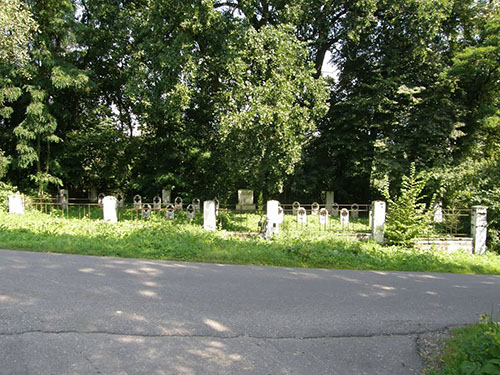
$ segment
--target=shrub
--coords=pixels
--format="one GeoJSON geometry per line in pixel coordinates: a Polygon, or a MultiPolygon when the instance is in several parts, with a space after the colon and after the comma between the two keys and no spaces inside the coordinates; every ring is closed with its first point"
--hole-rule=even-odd
{"type": "Polygon", "coordinates": [[[420,202],[426,197],[422,192],[428,180],[426,175],[416,173],[416,169],[413,163],[410,168],[410,172],[408,176],[403,176],[399,195],[392,200],[386,188],[385,197],[388,202],[388,209],[385,233],[386,238],[390,244],[394,244],[409,245],[414,238],[419,237],[427,236],[432,233],[432,212],[426,210],[425,204],[420,202]]]}

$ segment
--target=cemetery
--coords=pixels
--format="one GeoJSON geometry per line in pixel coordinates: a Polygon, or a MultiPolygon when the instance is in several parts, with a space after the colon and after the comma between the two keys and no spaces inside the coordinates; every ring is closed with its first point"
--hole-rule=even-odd
{"type": "MultiPolygon", "coordinates": [[[[136,249],[136,253],[127,251],[125,256],[140,257],[144,252],[169,259],[186,259],[208,261],[205,257],[191,259],[188,255],[184,254],[178,238],[172,241],[171,236],[182,233],[183,242],[188,238],[201,246],[197,251],[204,252],[206,238],[213,238],[222,248],[231,247],[229,259],[224,256],[208,257],[213,261],[238,263],[249,257],[251,263],[270,262],[275,265],[285,265],[290,264],[308,266],[358,268],[392,269],[396,266],[390,261],[383,262],[376,257],[361,266],[356,258],[360,248],[393,251],[393,246],[389,246],[384,231],[387,227],[387,204],[383,201],[344,204],[331,201],[304,203],[296,201],[286,204],[271,199],[263,206],[255,203],[252,190],[244,189],[238,191],[239,201],[235,204],[220,204],[217,198],[202,201],[198,198],[186,198],[165,196],[155,195],[151,200],[136,193],[128,203],[121,192],[111,196],[103,193],[96,194],[95,200],[73,199],[62,189],[56,198],[40,200],[18,194],[9,195],[7,216],[17,219],[20,225],[23,220],[54,221],[72,226],[93,228],[98,233],[112,233],[114,227],[138,233],[145,228],[154,228],[155,236],[153,248],[136,249]],[[270,247],[279,249],[279,262],[252,258],[251,253],[270,247]],[[175,256],[164,250],[171,247],[175,243],[175,256]],[[324,263],[318,263],[317,257],[321,257],[324,263]]],[[[427,264],[424,269],[444,267],[437,259],[450,256],[463,258],[466,254],[480,264],[489,263],[488,272],[500,265],[500,261],[491,254],[486,254],[487,224],[487,208],[479,206],[450,212],[439,205],[432,212],[433,236],[414,239],[411,244],[400,249],[418,260],[433,258],[434,265],[427,264]]],[[[99,241],[110,242],[97,252],[102,255],[112,255],[120,252],[119,247],[131,248],[135,242],[119,245],[113,234],[108,240],[97,234],[99,241]],[[110,243],[118,247],[108,254],[110,243]]],[[[422,264],[398,264],[396,269],[421,269],[422,264]]],[[[69,249],[48,249],[58,251],[72,251],[69,249]]],[[[39,246],[39,240],[28,246],[39,246]]],[[[183,249],[189,254],[193,251],[187,247],[183,249]]],[[[73,233],[65,233],[63,237],[71,237],[73,233]]],[[[480,272],[481,267],[476,267],[473,272],[480,272]]],[[[5,241],[0,234],[0,245],[5,241]]],[[[218,254],[221,249],[212,249],[218,254]]],[[[272,258],[277,255],[266,254],[272,258]]]]}

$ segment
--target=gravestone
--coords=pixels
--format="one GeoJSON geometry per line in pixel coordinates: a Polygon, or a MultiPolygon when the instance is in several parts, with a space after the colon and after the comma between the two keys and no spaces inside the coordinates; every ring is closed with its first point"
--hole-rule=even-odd
{"type": "Polygon", "coordinates": [[[438,202],[434,205],[433,210],[434,214],[433,217],[433,221],[436,223],[442,223],[443,221],[443,215],[442,202],[438,202]]]}
{"type": "Polygon", "coordinates": [[[293,215],[297,215],[298,211],[299,210],[301,206],[299,202],[295,201],[294,203],[293,201],[292,207],[292,211],[293,215]]]}
{"type": "Polygon", "coordinates": [[[240,189],[239,191],[238,189],[238,203],[236,206],[236,210],[243,211],[255,211],[256,207],[254,203],[254,194],[253,190],[244,189],[240,189]]]}
{"type": "Polygon", "coordinates": [[[90,202],[96,202],[98,198],[97,193],[97,189],[95,187],[91,187],[89,191],[88,192],[88,198],[90,202]]]}
{"type": "Polygon", "coordinates": [[[359,205],[355,203],[354,202],[351,206],[351,214],[352,218],[358,218],[359,216],[359,205]]]}
{"type": "Polygon", "coordinates": [[[386,203],[383,201],[374,201],[372,204],[372,214],[371,223],[372,239],[379,243],[384,243],[384,229],[386,213],[386,203]]]}
{"type": "Polygon", "coordinates": [[[102,205],[103,199],[105,196],[105,194],[101,193],[98,196],[98,204],[101,205],[102,205]]]}
{"type": "Polygon", "coordinates": [[[160,197],[159,196],[155,196],[153,199],[153,208],[154,210],[158,210],[161,209],[161,205],[162,201],[160,197]]]}
{"type": "Polygon", "coordinates": [[[301,225],[307,225],[307,213],[305,209],[306,208],[300,207],[297,211],[297,223],[301,225]]]}
{"type": "Polygon", "coordinates": [[[195,209],[193,205],[191,204],[190,203],[187,207],[186,212],[186,216],[188,220],[190,220],[194,219],[195,215],[195,209]]]}
{"type": "Polygon", "coordinates": [[[133,198],[133,205],[134,209],[141,209],[142,207],[142,200],[141,196],[137,194],[133,198]]]}
{"type": "Polygon", "coordinates": [[[323,226],[327,226],[328,224],[328,211],[326,208],[322,208],[319,212],[319,224],[323,226]]]}
{"type": "Polygon", "coordinates": [[[195,211],[199,212],[201,209],[200,203],[200,199],[196,198],[192,200],[192,204],[195,210],[195,211]]]}
{"type": "Polygon", "coordinates": [[[171,190],[169,189],[162,189],[162,202],[165,204],[167,204],[171,202],[171,190]]]}
{"type": "Polygon", "coordinates": [[[339,216],[339,207],[338,203],[333,203],[332,208],[332,216],[337,217],[339,216]]]}
{"type": "Polygon", "coordinates": [[[329,214],[330,213],[331,215],[332,211],[334,202],[334,192],[332,191],[326,191],[326,202],[325,206],[329,214]]]}
{"type": "Polygon", "coordinates": [[[142,207],[142,217],[143,219],[147,219],[150,218],[151,214],[151,205],[147,204],[144,204],[142,207]]]}
{"type": "Polygon", "coordinates": [[[282,206],[280,205],[279,204],[278,211],[278,224],[281,225],[283,223],[284,219],[284,210],[282,206]]]}
{"type": "Polygon", "coordinates": [[[170,220],[174,220],[175,216],[175,209],[174,205],[173,205],[169,203],[166,207],[166,212],[165,217],[170,220]]]}
{"type": "Polygon", "coordinates": [[[340,212],[340,223],[343,228],[347,227],[349,224],[349,210],[348,210],[345,208],[343,208],[340,212]]]}
{"type": "Polygon", "coordinates": [[[214,198],[215,208],[215,213],[216,217],[218,217],[219,211],[219,200],[216,198],[214,198]]]}
{"type": "Polygon", "coordinates": [[[67,189],[61,189],[59,190],[58,201],[61,205],[61,209],[66,210],[68,207],[69,198],[69,194],[67,189]]]}
{"type": "Polygon", "coordinates": [[[216,202],[213,200],[209,201],[204,201],[204,229],[208,231],[215,231],[216,229],[216,202]]]}
{"type": "Polygon", "coordinates": [[[115,197],[111,196],[107,196],[102,199],[103,211],[103,220],[108,222],[115,223],[117,222],[117,200],[115,197]]]}
{"type": "Polygon", "coordinates": [[[471,214],[471,234],[473,238],[473,248],[474,254],[484,254],[486,251],[487,229],[487,207],[481,206],[473,206],[471,214]]]}
{"type": "Polygon", "coordinates": [[[267,226],[266,231],[264,237],[267,239],[271,238],[274,234],[279,233],[279,202],[275,200],[267,202],[266,212],[267,222],[267,226]]]}
{"type": "Polygon", "coordinates": [[[118,209],[122,209],[124,204],[124,198],[122,194],[120,192],[117,196],[117,205],[118,209]]]}
{"type": "Polygon", "coordinates": [[[312,202],[311,209],[311,214],[314,215],[318,215],[319,213],[320,206],[319,203],[315,202],[313,204],[312,202]]]}
{"type": "Polygon", "coordinates": [[[25,203],[24,196],[20,194],[12,194],[14,195],[9,195],[8,199],[9,207],[9,213],[13,214],[17,214],[24,215],[25,213],[25,203]]]}
{"type": "Polygon", "coordinates": [[[179,211],[182,211],[183,209],[183,201],[181,197],[176,197],[174,201],[175,205],[175,209],[179,211]]]}

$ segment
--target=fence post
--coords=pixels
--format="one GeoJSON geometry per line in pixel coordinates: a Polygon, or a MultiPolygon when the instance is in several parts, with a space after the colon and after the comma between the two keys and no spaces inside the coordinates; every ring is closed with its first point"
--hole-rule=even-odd
{"type": "Polygon", "coordinates": [[[382,201],[374,201],[373,204],[372,221],[371,219],[372,225],[371,230],[372,234],[372,238],[378,243],[384,243],[384,227],[386,215],[386,202],[382,201]]]}
{"type": "Polygon", "coordinates": [[[484,254],[486,250],[487,230],[487,207],[483,206],[473,206],[471,214],[471,234],[473,238],[473,250],[474,254],[484,254]]]}

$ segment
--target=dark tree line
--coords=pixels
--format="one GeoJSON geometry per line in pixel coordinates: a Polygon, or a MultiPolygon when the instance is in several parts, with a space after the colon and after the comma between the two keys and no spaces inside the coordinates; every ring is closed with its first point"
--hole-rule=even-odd
{"type": "Polygon", "coordinates": [[[284,201],[293,199],[318,200],[321,190],[334,190],[338,201],[362,202],[380,197],[385,188],[395,189],[412,163],[432,176],[428,189],[439,193],[447,203],[493,203],[498,196],[500,60],[500,18],[497,0],[314,0],[152,0],[1,0],[0,49],[0,177],[24,191],[52,192],[62,185],[76,193],[92,187],[108,192],[142,193],[151,197],[167,186],[183,196],[216,197],[224,201],[233,199],[238,188],[252,188],[263,200],[273,196],[284,201]],[[333,78],[321,74],[326,61],[337,75],[333,78]]]}

